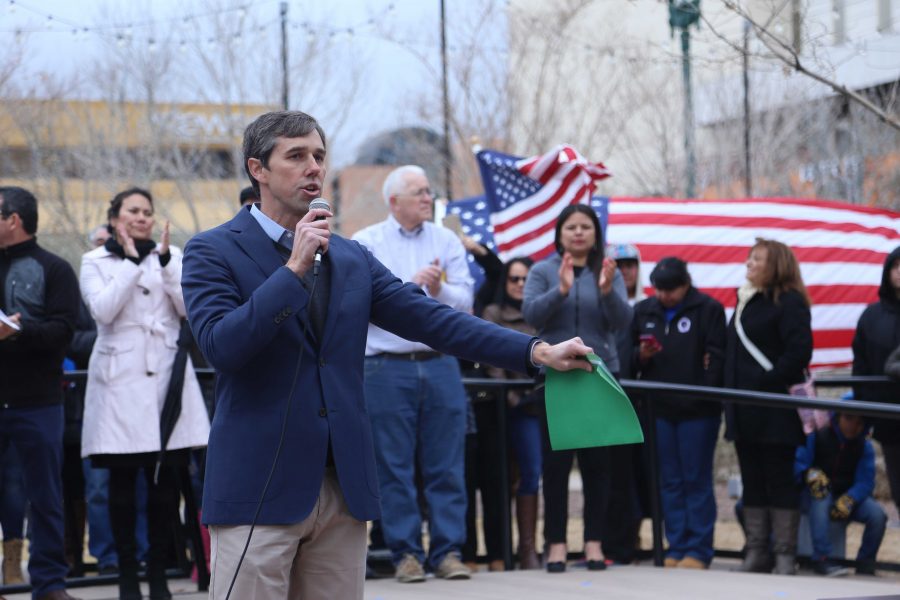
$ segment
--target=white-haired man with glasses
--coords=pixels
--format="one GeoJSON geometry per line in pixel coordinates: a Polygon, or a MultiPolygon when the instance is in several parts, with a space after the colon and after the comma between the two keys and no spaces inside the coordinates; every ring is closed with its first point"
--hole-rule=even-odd
{"type": "MultiPolygon", "coordinates": [[[[422,343],[408,341],[371,324],[368,332],[365,365],[365,397],[372,424],[382,504],[384,537],[395,563],[397,580],[407,583],[424,581],[426,564],[439,578],[468,580],[471,571],[460,560],[459,552],[465,541],[466,493],[464,473],[464,447],[466,423],[466,398],[457,359],[437,352],[422,343]],[[427,557],[423,548],[415,475],[418,461],[429,515],[430,545],[427,557]]],[[[353,238],[365,246],[399,279],[419,285],[427,295],[460,311],[471,312],[474,291],[463,245],[452,231],[433,225],[433,195],[426,172],[419,166],[408,165],[392,170],[383,184],[383,198],[391,213],[385,220],[360,231],[353,238]]]]}

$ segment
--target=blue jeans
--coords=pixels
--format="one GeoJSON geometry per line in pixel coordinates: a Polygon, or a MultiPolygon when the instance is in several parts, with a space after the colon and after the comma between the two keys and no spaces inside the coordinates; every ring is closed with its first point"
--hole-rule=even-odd
{"type": "Polygon", "coordinates": [[[509,433],[514,456],[519,467],[520,481],[516,495],[534,495],[538,493],[542,466],[541,422],[539,416],[526,414],[520,406],[508,410],[509,420],[509,433]]]}
{"type": "Polygon", "coordinates": [[[365,358],[365,395],[372,426],[381,497],[384,538],[395,563],[399,563],[406,553],[425,563],[421,532],[422,518],[420,514],[414,477],[416,461],[419,465],[428,512],[430,544],[428,563],[435,568],[450,551],[458,554],[466,538],[465,518],[467,503],[464,473],[464,458],[466,415],[466,399],[457,360],[446,356],[420,362],[382,356],[365,358]]]}
{"type": "Polygon", "coordinates": [[[661,484],[660,489],[664,518],[666,536],[669,546],[667,556],[679,560],[689,556],[709,565],[713,557],[713,537],[717,512],[713,486],[713,457],[720,424],[720,417],[713,417],[674,421],[661,418],[656,419],[657,443],[661,484]]]}
{"type": "Polygon", "coordinates": [[[62,403],[57,405],[22,408],[0,408],[0,452],[12,442],[21,461],[26,494],[31,506],[30,521],[31,539],[28,569],[34,598],[65,587],[65,578],[69,569],[64,554],[64,524],[62,486],[62,440],[64,415],[62,403]]]}
{"type": "MultiPolygon", "coordinates": [[[[874,560],[884,537],[887,519],[886,514],[876,501],[869,497],[855,506],[850,516],[850,520],[864,524],[864,531],[856,560],[874,560]]],[[[808,490],[804,490],[802,499],[803,503],[809,502],[808,515],[810,533],[813,549],[814,559],[823,559],[829,557],[832,550],[829,532],[830,524],[830,509],[833,503],[833,498],[831,492],[821,499],[815,499],[810,496],[808,490]]]]}
{"type": "MultiPolygon", "coordinates": [[[[118,561],[110,523],[108,498],[109,476],[109,469],[91,468],[90,459],[85,458],[84,462],[85,490],[89,531],[89,553],[97,559],[98,568],[118,566],[118,561]]],[[[147,534],[147,519],[146,515],[147,495],[146,481],[142,478],[138,478],[137,487],[137,512],[136,535],[138,551],[138,560],[145,562],[149,546],[147,534]]]]}
{"type": "Polygon", "coordinates": [[[7,444],[0,458],[0,526],[4,540],[20,539],[24,537],[24,523],[27,501],[25,493],[21,463],[14,445],[7,444]]]}

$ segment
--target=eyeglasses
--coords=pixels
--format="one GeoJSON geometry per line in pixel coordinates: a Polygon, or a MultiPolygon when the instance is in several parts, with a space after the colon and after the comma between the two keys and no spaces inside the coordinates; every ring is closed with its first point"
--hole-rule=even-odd
{"type": "Polygon", "coordinates": [[[417,197],[426,196],[433,197],[433,193],[431,189],[426,187],[416,190],[412,192],[401,194],[397,194],[397,196],[404,196],[417,197]]]}
{"type": "Polygon", "coordinates": [[[508,281],[513,284],[517,284],[526,282],[527,276],[508,276],[508,281]]]}

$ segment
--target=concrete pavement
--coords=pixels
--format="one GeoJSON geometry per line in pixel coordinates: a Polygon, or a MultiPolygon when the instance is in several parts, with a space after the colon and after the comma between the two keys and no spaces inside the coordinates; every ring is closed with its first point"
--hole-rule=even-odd
{"type": "MultiPolygon", "coordinates": [[[[727,570],[737,562],[717,560],[713,569],[706,571],[655,568],[646,565],[613,567],[603,572],[589,572],[572,564],[565,574],[552,575],[539,571],[516,571],[497,573],[479,572],[469,581],[447,581],[430,578],[422,584],[400,584],[392,579],[367,581],[365,592],[365,600],[491,600],[502,599],[525,600],[579,600],[603,598],[609,600],[647,600],[664,598],[668,600],[807,600],[865,598],[900,600],[900,578],[893,573],[875,577],[851,577],[830,579],[807,574],[792,577],[733,573],[727,570]]],[[[98,586],[71,590],[72,594],[84,600],[117,600],[116,586],[98,586]]],[[[207,600],[207,594],[196,592],[196,585],[188,579],[172,581],[171,588],[176,600],[207,600]]],[[[28,600],[28,594],[7,595],[7,600],[28,600]]]]}

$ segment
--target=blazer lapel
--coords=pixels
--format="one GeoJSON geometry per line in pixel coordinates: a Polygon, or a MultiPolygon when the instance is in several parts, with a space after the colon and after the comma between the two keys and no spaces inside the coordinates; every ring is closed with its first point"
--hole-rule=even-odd
{"type": "Polygon", "coordinates": [[[267,277],[283,264],[281,257],[275,247],[273,242],[266,234],[247,209],[242,209],[232,220],[229,225],[230,231],[234,233],[236,242],[253,262],[259,266],[264,276],[267,277]]]}

